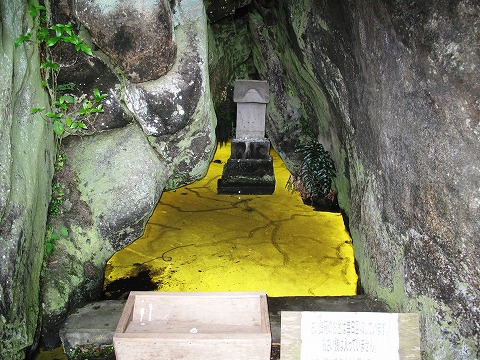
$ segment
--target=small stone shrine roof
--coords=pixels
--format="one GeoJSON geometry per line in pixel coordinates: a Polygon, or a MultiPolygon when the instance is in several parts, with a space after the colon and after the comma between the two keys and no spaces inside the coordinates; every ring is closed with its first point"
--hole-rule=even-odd
{"type": "Polygon", "coordinates": [[[269,86],[267,81],[259,80],[236,80],[234,88],[234,94],[233,98],[234,102],[247,103],[262,103],[267,104],[269,101],[269,86]]]}

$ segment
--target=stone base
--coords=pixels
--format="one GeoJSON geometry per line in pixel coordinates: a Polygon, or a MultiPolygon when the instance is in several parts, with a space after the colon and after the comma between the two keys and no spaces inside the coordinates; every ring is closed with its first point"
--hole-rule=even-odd
{"type": "Polygon", "coordinates": [[[218,194],[239,194],[262,195],[269,195],[273,193],[275,189],[275,181],[273,169],[273,161],[271,157],[268,159],[229,159],[226,164],[223,171],[222,178],[218,180],[217,187],[218,194]]]}
{"type": "Polygon", "coordinates": [[[270,195],[274,193],[275,187],[275,183],[266,185],[257,184],[239,183],[226,183],[219,179],[217,185],[218,189],[218,194],[226,194],[231,195],[235,194],[254,195],[270,195]]]}
{"type": "Polygon", "coordinates": [[[270,141],[267,139],[233,139],[231,146],[231,154],[230,159],[253,159],[251,160],[260,159],[266,160],[270,159],[270,141]]]}
{"type": "Polygon", "coordinates": [[[270,141],[265,138],[258,139],[232,139],[231,155],[226,164],[223,171],[222,178],[218,180],[217,187],[218,194],[233,194],[268,195],[273,193],[275,189],[275,180],[273,168],[273,161],[270,155],[270,141]]]}

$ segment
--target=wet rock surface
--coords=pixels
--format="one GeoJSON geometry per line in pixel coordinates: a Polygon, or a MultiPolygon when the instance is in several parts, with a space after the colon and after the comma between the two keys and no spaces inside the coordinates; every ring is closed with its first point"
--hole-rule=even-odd
{"type": "Polygon", "coordinates": [[[146,2],[130,2],[84,1],[75,1],[74,13],[81,23],[87,27],[91,34],[94,42],[114,61],[119,64],[122,71],[129,80],[136,83],[157,79],[168,72],[174,63],[176,54],[176,46],[173,33],[172,13],[169,2],[165,0],[161,0],[146,2]]]}
{"type": "Polygon", "coordinates": [[[50,184],[53,173],[53,158],[55,151],[52,133],[47,123],[37,114],[32,116],[30,108],[47,106],[48,100],[38,80],[40,76],[39,62],[40,56],[37,48],[23,44],[16,48],[14,44],[15,38],[29,26],[28,9],[23,1],[9,1],[0,3],[0,25],[1,31],[0,60],[0,143],[0,359],[23,359],[29,355],[29,348],[35,344],[40,311],[39,297],[40,291],[39,280],[42,267],[44,240],[48,202],[50,198],[50,184]]]}
{"type": "Polygon", "coordinates": [[[363,286],[367,292],[383,297],[400,311],[419,311],[422,315],[422,333],[425,356],[463,358],[478,357],[479,304],[471,300],[480,296],[478,285],[480,275],[475,264],[478,258],[478,221],[478,175],[480,166],[478,134],[479,105],[476,95],[479,91],[478,67],[479,55],[475,45],[478,41],[479,5],[472,1],[458,1],[453,4],[437,4],[369,1],[356,4],[323,2],[304,6],[282,2],[275,6],[257,4],[250,16],[250,26],[255,45],[253,52],[261,78],[268,80],[274,94],[267,116],[267,132],[273,145],[293,170],[300,160],[294,155],[295,142],[309,130],[333,155],[337,168],[335,183],[340,205],[348,214],[363,286]]]}

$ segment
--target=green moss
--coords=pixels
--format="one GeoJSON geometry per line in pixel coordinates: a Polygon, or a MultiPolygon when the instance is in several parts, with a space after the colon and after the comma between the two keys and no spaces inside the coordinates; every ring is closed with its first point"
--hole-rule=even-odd
{"type": "Polygon", "coordinates": [[[23,359],[25,350],[35,342],[39,313],[39,281],[43,258],[43,246],[52,174],[55,149],[51,130],[46,122],[38,115],[31,114],[31,108],[48,106],[48,100],[40,82],[39,57],[38,48],[32,44],[24,43],[15,49],[13,40],[23,33],[25,29],[32,26],[27,4],[21,0],[2,2],[2,45],[0,49],[0,80],[3,94],[0,98],[0,124],[2,133],[0,143],[0,189],[0,201],[2,214],[0,224],[1,233],[0,252],[3,256],[0,274],[2,279],[7,279],[0,284],[0,359],[23,359]]]}
{"type": "Polygon", "coordinates": [[[295,32],[299,45],[304,49],[304,41],[302,36],[305,32],[307,28],[308,23],[308,19],[310,12],[312,0],[303,0],[299,1],[291,2],[289,6],[291,12],[292,26],[295,32]]]}
{"type": "Polygon", "coordinates": [[[98,345],[94,344],[89,346],[86,345],[78,346],[72,349],[69,354],[69,359],[79,360],[104,359],[108,358],[114,353],[114,349],[113,345],[98,345]]]}

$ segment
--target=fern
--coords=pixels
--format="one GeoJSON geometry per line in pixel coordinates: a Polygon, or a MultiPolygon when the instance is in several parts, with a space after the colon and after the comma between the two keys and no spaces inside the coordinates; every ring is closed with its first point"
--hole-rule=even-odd
{"type": "Polygon", "coordinates": [[[335,175],[335,166],[328,151],[325,150],[322,144],[315,140],[311,140],[309,143],[297,146],[295,151],[301,153],[303,157],[302,162],[295,177],[302,185],[304,194],[301,196],[304,198],[315,198],[327,196],[331,189],[331,184],[332,180],[335,175]]]}

